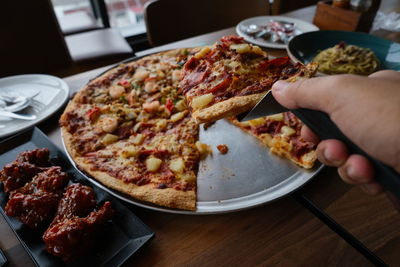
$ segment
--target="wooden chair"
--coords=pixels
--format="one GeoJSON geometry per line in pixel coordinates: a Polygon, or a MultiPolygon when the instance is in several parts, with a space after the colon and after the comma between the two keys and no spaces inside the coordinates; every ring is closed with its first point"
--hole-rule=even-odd
{"type": "Polygon", "coordinates": [[[268,15],[269,13],[269,1],[267,0],[207,0],[156,0],[146,3],[144,14],[147,31],[148,40],[151,45],[156,46],[186,38],[205,33],[214,31],[233,26],[245,19],[250,17],[268,15]]]}
{"type": "Polygon", "coordinates": [[[69,35],[92,30],[99,29],[101,28],[95,19],[92,14],[86,11],[77,11],[72,13],[61,16],[57,16],[58,21],[62,31],[64,35],[69,35]]]}
{"type": "Polygon", "coordinates": [[[119,61],[128,57],[133,56],[133,51],[127,42],[116,29],[103,29],[90,32],[81,33],[64,37],[57,20],[50,0],[4,0],[1,5],[0,14],[0,34],[1,38],[0,43],[0,77],[18,74],[33,73],[44,73],[57,74],[61,76],[73,74],[75,69],[79,71],[88,69],[82,66],[92,61],[99,64],[89,63],[90,68],[102,66],[100,60],[105,60],[103,65],[119,61]]]}
{"type": "Polygon", "coordinates": [[[9,0],[5,0],[1,2],[0,15],[0,34],[1,38],[0,45],[0,77],[16,74],[31,73],[45,73],[50,70],[63,68],[73,63],[69,53],[58,24],[53,23],[56,19],[54,12],[48,0],[40,1],[23,0],[19,1],[9,0]]]}

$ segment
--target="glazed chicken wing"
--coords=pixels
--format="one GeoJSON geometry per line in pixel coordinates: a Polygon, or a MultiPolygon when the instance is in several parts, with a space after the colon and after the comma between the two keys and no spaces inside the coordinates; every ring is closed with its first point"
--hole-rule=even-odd
{"type": "Polygon", "coordinates": [[[15,161],[4,166],[4,167],[0,172],[0,181],[3,181],[4,187],[4,192],[10,192],[25,185],[28,182],[38,173],[44,171],[46,167],[50,166],[49,157],[49,151],[46,147],[42,149],[36,149],[28,151],[23,152],[18,155],[15,161]]]}
{"type": "Polygon", "coordinates": [[[95,195],[92,188],[79,184],[73,184],[68,187],[58,207],[56,216],[50,226],[43,235],[43,239],[45,243],[48,252],[58,257],[61,257],[64,261],[68,262],[87,252],[92,245],[96,234],[101,226],[112,217],[113,213],[110,202],[105,202],[100,209],[96,211],[92,211],[96,204],[95,195]]]}
{"type": "Polygon", "coordinates": [[[62,196],[63,189],[69,181],[69,177],[66,173],[62,172],[60,167],[51,167],[39,173],[28,183],[26,185],[15,190],[10,193],[10,197],[6,205],[5,210],[6,214],[10,216],[16,217],[23,223],[27,225],[31,228],[37,228],[41,226],[46,222],[49,222],[53,217],[59,202],[62,196]]]}

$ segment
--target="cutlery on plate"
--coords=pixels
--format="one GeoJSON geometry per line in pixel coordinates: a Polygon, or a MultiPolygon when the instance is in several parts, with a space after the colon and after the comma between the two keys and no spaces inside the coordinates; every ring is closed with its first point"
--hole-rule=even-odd
{"type": "Polygon", "coordinates": [[[2,110],[12,112],[16,112],[22,110],[31,105],[34,97],[40,93],[40,91],[36,91],[34,94],[28,97],[26,96],[14,96],[0,95],[0,110],[2,110]]]}
{"type": "Polygon", "coordinates": [[[1,110],[0,111],[0,116],[3,116],[16,119],[25,120],[34,120],[38,117],[35,115],[27,115],[17,114],[12,112],[1,110]]]}
{"type": "Polygon", "coordinates": [[[0,100],[0,110],[2,110],[12,112],[17,112],[22,110],[31,105],[32,101],[32,99],[30,98],[25,98],[25,99],[19,102],[13,103],[15,104],[7,105],[5,101],[0,100]]]}
{"type": "MultiPolygon", "coordinates": [[[[306,125],[311,129],[319,136],[321,140],[332,139],[337,139],[346,144],[350,153],[362,155],[368,159],[373,165],[375,169],[375,178],[380,184],[395,195],[400,199],[400,175],[390,167],[377,160],[369,155],[356,145],[352,141],[346,137],[329,117],[326,113],[319,111],[307,109],[298,109],[294,110],[289,110],[293,113],[306,125]]],[[[279,104],[272,95],[270,90],[258,103],[252,110],[247,113],[238,115],[239,121],[245,121],[286,111],[288,110],[279,104]]]]}

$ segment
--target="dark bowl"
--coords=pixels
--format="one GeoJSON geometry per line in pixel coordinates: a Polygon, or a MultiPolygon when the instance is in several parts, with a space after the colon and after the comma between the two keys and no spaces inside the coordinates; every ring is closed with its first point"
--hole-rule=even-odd
{"type": "Polygon", "coordinates": [[[287,51],[291,59],[296,62],[307,63],[311,62],[314,57],[322,50],[332,47],[342,41],[348,44],[356,45],[365,48],[369,48],[373,51],[380,61],[380,70],[385,69],[390,69],[400,71],[400,44],[389,41],[369,34],[357,32],[337,31],[315,31],[302,34],[295,37],[288,43],[287,51]]]}

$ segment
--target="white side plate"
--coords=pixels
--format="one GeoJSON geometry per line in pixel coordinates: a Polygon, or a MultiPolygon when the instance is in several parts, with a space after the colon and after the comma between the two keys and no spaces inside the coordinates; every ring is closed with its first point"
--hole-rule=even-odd
{"type": "Polygon", "coordinates": [[[267,23],[271,20],[283,21],[288,22],[292,22],[296,24],[296,28],[295,35],[298,35],[302,33],[313,31],[317,31],[320,29],[316,26],[308,22],[297,19],[281,16],[258,16],[241,21],[236,27],[236,31],[238,35],[242,37],[247,41],[254,44],[264,47],[274,48],[281,49],[286,49],[287,44],[283,44],[279,43],[269,42],[260,38],[256,39],[248,35],[244,32],[244,28],[248,28],[246,27],[253,24],[258,25],[263,25],[267,23]]]}
{"type": "Polygon", "coordinates": [[[35,125],[52,115],[55,112],[66,102],[69,96],[69,86],[62,80],[54,76],[37,74],[30,74],[28,75],[21,75],[8,77],[0,79],[0,95],[15,96],[32,96],[39,92],[33,99],[33,104],[19,113],[24,114],[35,114],[38,118],[31,121],[12,119],[5,117],[0,117],[0,138],[13,134],[35,125]]]}

